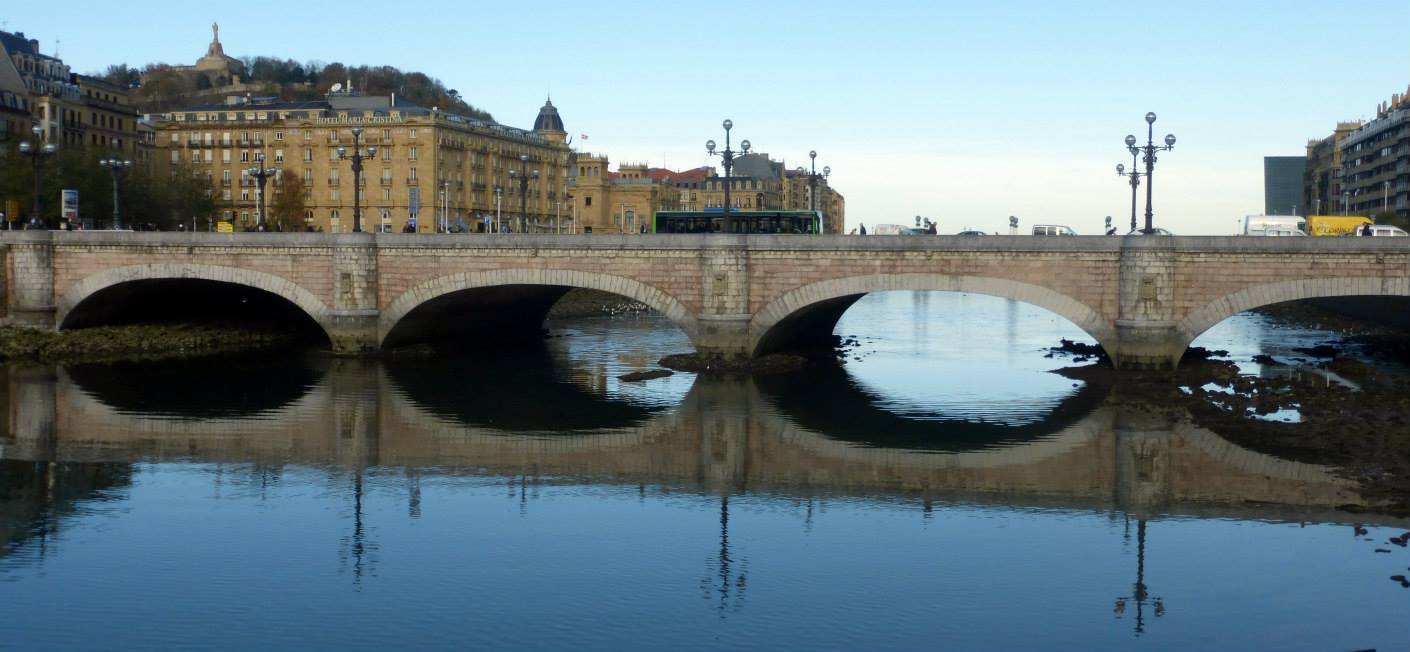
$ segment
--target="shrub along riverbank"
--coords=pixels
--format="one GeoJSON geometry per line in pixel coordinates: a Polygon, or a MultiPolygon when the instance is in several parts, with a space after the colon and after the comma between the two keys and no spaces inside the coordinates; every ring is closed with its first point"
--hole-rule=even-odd
{"type": "Polygon", "coordinates": [[[7,363],[60,364],[184,358],[278,347],[292,344],[295,338],[284,333],[210,324],[136,324],[119,326],[108,326],[57,332],[8,327],[0,328],[0,359],[7,363]]]}

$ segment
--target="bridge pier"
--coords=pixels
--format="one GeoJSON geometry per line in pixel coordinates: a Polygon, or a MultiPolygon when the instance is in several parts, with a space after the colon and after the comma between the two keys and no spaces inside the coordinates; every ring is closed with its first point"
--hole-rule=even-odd
{"type": "Polygon", "coordinates": [[[1187,344],[1178,332],[1173,295],[1176,252],[1172,237],[1157,236],[1127,236],[1123,239],[1119,262],[1119,315],[1115,322],[1116,339],[1114,346],[1107,342],[1107,352],[1116,369],[1174,370],[1187,344]]]}
{"type": "Polygon", "coordinates": [[[56,309],[54,298],[54,264],[53,237],[50,231],[33,230],[8,233],[12,242],[8,249],[12,273],[10,280],[13,288],[13,301],[9,311],[10,323],[15,326],[51,330],[56,327],[55,319],[56,309]]]}
{"type": "Polygon", "coordinates": [[[333,277],[334,303],[324,325],[334,354],[354,356],[373,354],[378,348],[379,342],[378,332],[380,312],[377,302],[378,260],[376,243],[372,232],[339,237],[333,256],[333,277]]]}
{"type": "Polygon", "coordinates": [[[753,317],[749,310],[748,300],[750,289],[748,250],[741,244],[731,244],[707,251],[702,259],[701,280],[702,311],[696,318],[696,332],[690,335],[699,355],[729,360],[747,360],[754,354],[750,349],[749,325],[753,317]]]}

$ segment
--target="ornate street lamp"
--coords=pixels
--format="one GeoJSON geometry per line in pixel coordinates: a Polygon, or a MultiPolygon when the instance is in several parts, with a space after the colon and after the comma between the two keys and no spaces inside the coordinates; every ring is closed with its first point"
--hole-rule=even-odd
{"type": "Polygon", "coordinates": [[[35,228],[42,224],[40,217],[41,156],[54,154],[58,148],[52,143],[46,143],[40,146],[39,142],[44,130],[39,126],[33,126],[31,130],[34,136],[34,144],[24,141],[19,144],[19,152],[30,157],[33,171],[33,190],[29,228],[35,228]]]}
{"type": "MultiPolygon", "coordinates": [[[[1129,177],[1129,181],[1132,191],[1132,201],[1130,223],[1130,232],[1133,233],[1137,231],[1137,202],[1138,188],[1140,184],[1140,178],[1144,174],[1138,171],[1137,166],[1136,152],[1132,151],[1133,163],[1130,172],[1125,171],[1125,166],[1122,164],[1116,164],[1117,175],[1122,176],[1129,177]]],[[[1133,147],[1136,141],[1134,136],[1128,134],[1126,141],[1128,147],[1133,147]]]]}
{"type": "Polygon", "coordinates": [[[99,165],[111,173],[113,184],[113,229],[118,230],[122,229],[121,222],[119,191],[119,180],[132,168],[132,161],[112,157],[99,160],[99,165]]]}
{"type": "MultiPolygon", "coordinates": [[[[369,145],[366,149],[366,155],[363,154],[359,141],[362,131],[361,127],[353,127],[351,131],[354,140],[351,158],[354,177],[354,197],[353,232],[361,232],[361,207],[360,203],[361,187],[361,175],[363,168],[362,162],[364,158],[370,159],[375,158],[377,147],[369,145]]],[[[347,158],[347,149],[340,145],[336,150],[339,160],[347,158]]]]}
{"type": "Polygon", "coordinates": [[[731,214],[730,191],[732,183],[731,178],[733,161],[737,154],[741,155],[748,154],[751,146],[750,141],[742,140],[740,145],[742,151],[737,153],[730,149],[730,131],[733,125],[732,120],[727,119],[721,124],[725,130],[725,149],[717,153],[715,149],[716,145],[715,141],[709,139],[706,144],[707,151],[711,156],[718,155],[722,158],[725,175],[723,217],[724,215],[723,225],[725,232],[730,233],[734,232],[731,214]]]}
{"type": "MultiPolygon", "coordinates": [[[[266,224],[265,197],[264,192],[267,180],[272,177],[277,178],[280,172],[278,168],[268,168],[264,167],[265,156],[261,151],[255,154],[256,166],[246,169],[245,173],[256,180],[257,207],[256,224],[257,231],[266,231],[266,224]]],[[[354,219],[356,231],[357,229],[356,207],[355,209],[354,219]]],[[[341,147],[339,155],[342,156],[341,147]]]]}
{"type": "Polygon", "coordinates": [[[521,233],[527,232],[527,215],[526,211],[527,197],[527,190],[530,177],[537,180],[540,175],[540,171],[536,168],[530,173],[527,167],[527,163],[530,158],[525,154],[520,155],[521,168],[517,172],[513,169],[509,170],[509,176],[513,179],[517,178],[519,183],[521,203],[521,207],[519,223],[521,233]]]}
{"type": "Polygon", "coordinates": [[[1153,221],[1152,190],[1153,181],[1152,177],[1153,167],[1156,161],[1156,152],[1172,150],[1176,140],[1175,136],[1167,135],[1164,140],[1165,146],[1155,146],[1153,139],[1153,125],[1157,117],[1155,113],[1149,112],[1144,116],[1148,126],[1148,141],[1146,146],[1137,146],[1135,135],[1128,135],[1125,140],[1128,150],[1133,154],[1133,172],[1135,165],[1135,158],[1136,154],[1142,154],[1146,169],[1144,173],[1147,187],[1147,201],[1145,215],[1145,227],[1142,232],[1149,235],[1154,233],[1153,221]]]}

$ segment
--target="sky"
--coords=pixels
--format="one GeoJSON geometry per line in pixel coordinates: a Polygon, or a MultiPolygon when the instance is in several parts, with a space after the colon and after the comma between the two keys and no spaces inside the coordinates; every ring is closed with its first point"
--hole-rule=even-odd
{"type": "Polygon", "coordinates": [[[1376,105],[1410,86],[1410,4],[1407,0],[1031,1],[722,1],[710,3],[489,2],[469,1],[294,3],[252,1],[203,5],[126,1],[120,11],[58,11],[42,3],[17,3],[0,15],[4,29],[40,39],[43,52],[58,53],[76,72],[99,72],[111,64],[190,63],[205,53],[215,21],[227,54],[391,66],[431,74],[503,123],[528,128],[550,93],[578,150],[678,170],[713,163],[703,143],[723,140],[722,119],[734,120],[732,135],[792,167],[808,164],[807,151],[818,150],[817,165],[832,167],[831,184],[847,198],[847,224],[911,223],[918,214],[937,221],[941,233],[970,229],[1005,232],[1010,214],[1022,224],[1064,224],[1083,234],[1100,234],[1105,215],[1120,226],[1130,222],[1130,186],[1114,172],[1116,163],[1132,164],[1122,140],[1130,132],[1145,140],[1143,115],[1156,112],[1155,138],[1176,134],[1176,149],[1159,155],[1153,179],[1155,223],[1178,234],[1232,234],[1244,215],[1263,212],[1263,156],[1304,154],[1307,139],[1329,136],[1338,121],[1373,117],[1376,105]]]}

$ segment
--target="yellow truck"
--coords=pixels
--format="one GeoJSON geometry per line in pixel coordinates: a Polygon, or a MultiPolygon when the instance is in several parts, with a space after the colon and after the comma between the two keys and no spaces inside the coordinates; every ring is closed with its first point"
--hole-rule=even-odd
{"type": "Polygon", "coordinates": [[[1360,226],[1364,224],[1374,224],[1372,219],[1362,216],[1337,216],[1313,215],[1306,218],[1309,236],[1337,236],[1351,234],[1355,234],[1360,226]]]}

